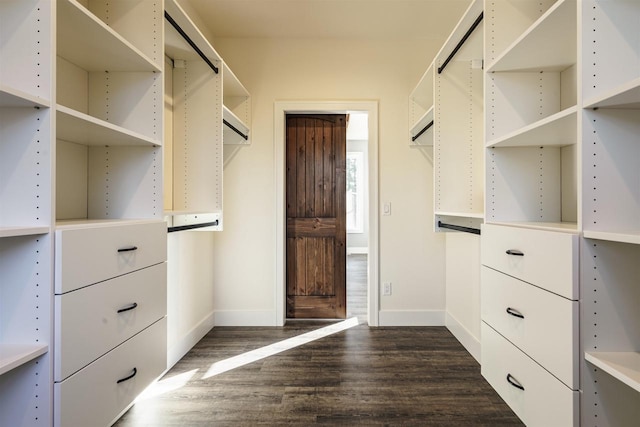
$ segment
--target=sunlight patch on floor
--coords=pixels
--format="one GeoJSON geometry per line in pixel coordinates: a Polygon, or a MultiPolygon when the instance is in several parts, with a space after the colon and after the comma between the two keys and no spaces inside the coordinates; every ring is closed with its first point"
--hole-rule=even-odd
{"type": "MultiPolygon", "coordinates": [[[[210,366],[208,370],[201,379],[207,379],[231,370],[283,352],[348,329],[357,326],[359,323],[357,316],[349,319],[336,323],[266,346],[229,358],[216,362],[210,366]]],[[[193,380],[199,369],[194,369],[189,371],[159,380],[151,385],[142,393],[136,398],[136,403],[156,397],[179,389],[185,386],[189,381],[193,380]]]]}
{"type": "Polygon", "coordinates": [[[205,379],[221,374],[228,371],[288,350],[331,335],[348,329],[358,325],[358,319],[354,317],[341,322],[337,323],[315,330],[248,352],[214,363],[203,377],[205,379]]]}
{"type": "Polygon", "coordinates": [[[147,400],[181,388],[187,384],[195,375],[200,369],[195,369],[173,376],[169,378],[165,378],[154,383],[148,387],[136,398],[136,402],[147,400]]]}

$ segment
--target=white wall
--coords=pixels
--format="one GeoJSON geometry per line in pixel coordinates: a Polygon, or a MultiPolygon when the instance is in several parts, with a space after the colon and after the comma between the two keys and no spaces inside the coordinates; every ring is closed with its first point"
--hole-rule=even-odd
{"type": "Polygon", "coordinates": [[[447,313],[446,324],[449,329],[473,356],[480,362],[480,332],[481,326],[480,303],[480,237],[472,234],[457,232],[446,232],[446,305],[447,313]]]}
{"type": "Polygon", "coordinates": [[[432,233],[432,166],[425,156],[408,146],[408,95],[443,41],[389,41],[286,39],[219,39],[213,45],[252,94],[252,145],[236,151],[225,161],[224,196],[225,230],[215,235],[212,258],[215,287],[213,298],[216,314],[216,324],[276,324],[275,301],[275,201],[276,195],[274,165],[274,101],[282,100],[379,100],[379,186],[380,202],[392,202],[392,216],[380,216],[380,279],[393,283],[393,295],[380,298],[380,324],[444,324],[445,296],[444,235],[432,233]]]}

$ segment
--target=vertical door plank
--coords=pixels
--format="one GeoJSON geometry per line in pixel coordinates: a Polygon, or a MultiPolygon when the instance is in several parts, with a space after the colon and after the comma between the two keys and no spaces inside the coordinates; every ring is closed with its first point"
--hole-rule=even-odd
{"type": "Polygon", "coordinates": [[[314,215],[318,217],[324,217],[325,215],[323,207],[323,200],[325,192],[324,189],[324,181],[325,177],[323,153],[324,139],[324,120],[315,120],[315,151],[314,158],[315,162],[314,166],[315,176],[315,187],[314,210],[314,215]]]}
{"type": "MultiPolygon", "coordinates": [[[[287,143],[286,148],[286,213],[287,217],[293,217],[297,216],[297,207],[295,203],[297,194],[297,148],[296,144],[291,144],[287,143]]],[[[287,141],[295,141],[297,128],[295,122],[287,120],[287,124],[286,128],[287,132],[287,141]]]]}
{"type": "Polygon", "coordinates": [[[314,159],[315,153],[315,119],[305,119],[306,135],[305,134],[306,147],[306,152],[308,153],[306,157],[306,196],[305,217],[311,217],[315,216],[315,205],[314,207],[315,199],[315,163],[314,159]]]}
{"type": "Polygon", "coordinates": [[[306,212],[306,136],[305,119],[295,119],[293,123],[296,123],[296,139],[295,141],[297,153],[297,162],[296,177],[297,181],[296,188],[296,216],[300,217],[304,217],[306,212]]]}
{"type": "Polygon", "coordinates": [[[296,265],[295,270],[296,279],[294,295],[307,295],[307,268],[306,264],[307,258],[307,242],[305,238],[297,237],[295,239],[295,259],[296,265]]]}

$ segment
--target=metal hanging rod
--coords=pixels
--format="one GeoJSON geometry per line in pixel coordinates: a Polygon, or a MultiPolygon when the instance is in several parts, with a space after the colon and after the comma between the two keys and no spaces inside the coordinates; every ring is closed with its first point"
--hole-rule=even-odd
{"type": "Polygon", "coordinates": [[[165,11],[164,15],[167,20],[178,32],[198,54],[210,67],[217,75],[220,71],[198,47],[193,41],[184,31],[174,19],[165,11]]]}
{"type": "Polygon", "coordinates": [[[187,225],[171,227],[168,227],[168,233],[190,230],[208,227],[214,226],[218,226],[220,221],[216,220],[212,222],[202,223],[187,225]]]}
{"type": "Polygon", "coordinates": [[[465,232],[479,235],[481,234],[481,230],[476,228],[467,227],[455,225],[451,224],[443,223],[440,221],[438,221],[438,227],[441,228],[452,229],[452,230],[465,232]]]}
{"type": "Polygon", "coordinates": [[[437,71],[440,75],[450,61],[455,55],[466,41],[478,25],[479,25],[483,18],[483,13],[482,11],[478,17],[459,42],[441,66],[439,66],[437,71]]]}
{"type": "Polygon", "coordinates": [[[415,142],[416,138],[417,139],[425,132],[430,128],[433,126],[434,122],[433,120],[428,124],[420,131],[414,136],[412,138],[412,142],[415,142]]]}
{"type": "Polygon", "coordinates": [[[223,124],[230,128],[233,131],[246,140],[248,140],[248,135],[243,134],[242,132],[227,121],[223,119],[223,124]]]}

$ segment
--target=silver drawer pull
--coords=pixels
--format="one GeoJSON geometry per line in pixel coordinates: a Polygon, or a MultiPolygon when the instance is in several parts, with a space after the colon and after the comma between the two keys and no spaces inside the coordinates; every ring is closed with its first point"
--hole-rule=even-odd
{"type": "Polygon", "coordinates": [[[523,391],[526,389],[510,374],[508,374],[506,378],[509,383],[513,386],[523,391]]]}
{"type": "Polygon", "coordinates": [[[134,303],[126,307],[122,308],[118,310],[117,309],[117,313],[120,313],[128,311],[135,309],[138,305],[135,301],[134,303]]]}
{"type": "Polygon", "coordinates": [[[131,379],[136,376],[137,372],[137,368],[135,367],[134,366],[132,374],[124,378],[117,380],[117,384],[119,384],[128,380],[131,379]]]}
{"type": "Polygon", "coordinates": [[[516,256],[524,256],[524,254],[522,251],[515,249],[510,249],[506,251],[506,254],[516,256]]]}
{"type": "Polygon", "coordinates": [[[119,253],[122,252],[128,252],[137,250],[139,248],[136,246],[130,246],[132,247],[122,248],[121,248],[117,250],[119,253]]]}
{"type": "Polygon", "coordinates": [[[507,313],[513,316],[523,319],[525,318],[524,315],[517,310],[510,307],[509,306],[506,310],[507,313]]]}

